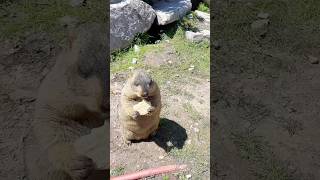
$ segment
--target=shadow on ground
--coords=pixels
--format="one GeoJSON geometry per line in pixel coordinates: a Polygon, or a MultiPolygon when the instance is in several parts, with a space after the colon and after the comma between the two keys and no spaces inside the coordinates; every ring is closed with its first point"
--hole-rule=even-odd
{"type": "Polygon", "coordinates": [[[156,135],[152,138],[152,142],[153,141],[167,152],[174,148],[182,149],[187,138],[188,137],[185,128],[184,128],[177,123],[171,120],[165,118],[161,118],[159,128],[156,135]]]}
{"type": "Polygon", "coordinates": [[[185,128],[184,128],[177,123],[173,121],[166,118],[160,118],[160,121],[159,128],[157,131],[156,135],[146,140],[133,140],[132,143],[146,142],[150,142],[154,141],[156,144],[167,152],[170,152],[173,148],[182,149],[184,145],[184,144],[188,137],[185,128]]]}

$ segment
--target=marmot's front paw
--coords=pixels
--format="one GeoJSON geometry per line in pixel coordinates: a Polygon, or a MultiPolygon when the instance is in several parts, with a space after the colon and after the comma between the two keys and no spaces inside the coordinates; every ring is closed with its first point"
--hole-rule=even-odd
{"type": "Polygon", "coordinates": [[[95,164],[94,164],[93,160],[86,156],[81,155],[72,156],[68,164],[68,172],[71,177],[75,180],[83,180],[88,178],[88,177],[92,172],[95,168],[95,164]]]}
{"type": "Polygon", "coordinates": [[[132,115],[132,117],[134,120],[138,120],[137,119],[140,115],[141,114],[137,111],[134,111],[132,115]]]}

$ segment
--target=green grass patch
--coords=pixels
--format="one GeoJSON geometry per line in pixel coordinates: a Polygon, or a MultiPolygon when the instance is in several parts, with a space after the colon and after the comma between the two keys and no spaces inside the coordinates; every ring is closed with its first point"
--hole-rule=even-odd
{"type": "Polygon", "coordinates": [[[111,169],[110,174],[112,176],[119,176],[124,174],[125,170],[125,168],[120,166],[121,167],[117,167],[113,169],[111,169]]]}
{"type": "Polygon", "coordinates": [[[172,30],[167,30],[172,33],[175,32],[174,36],[170,39],[167,35],[165,40],[163,38],[159,44],[145,44],[140,46],[140,52],[134,52],[133,47],[117,52],[113,53],[111,59],[111,73],[128,72],[130,67],[148,69],[150,69],[150,73],[160,85],[166,82],[174,79],[176,74],[178,74],[182,77],[187,78],[195,75],[206,78],[210,78],[210,50],[209,43],[207,42],[200,43],[198,44],[187,41],[184,36],[184,31],[180,26],[176,31],[172,30]],[[158,68],[152,68],[145,66],[144,62],[144,56],[148,53],[162,53],[169,45],[173,48],[175,53],[177,57],[176,61],[172,64],[167,64],[162,66],[158,68]],[[138,59],[138,64],[132,64],[133,57],[138,59]],[[188,69],[192,64],[194,67],[194,71],[188,71],[188,69]],[[169,44],[164,41],[169,39],[169,44]]]}
{"type": "Polygon", "coordinates": [[[202,115],[194,109],[194,107],[189,103],[184,103],[183,106],[184,109],[188,114],[191,118],[193,120],[197,122],[201,120],[199,119],[203,119],[202,115]]]}
{"type": "Polygon", "coordinates": [[[68,3],[68,1],[49,1],[44,4],[39,4],[39,2],[35,0],[29,1],[22,1],[11,3],[2,4],[2,10],[6,12],[6,16],[0,18],[0,22],[2,25],[0,29],[1,38],[10,38],[21,37],[25,36],[29,32],[46,32],[53,35],[56,39],[62,39],[64,34],[63,28],[59,22],[59,18],[63,17],[67,15],[73,17],[79,18],[79,23],[92,22],[106,22],[106,2],[102,0],[93,0],[87,2],[86,6],[80,7],[71,7],[68,3]]]}
{"type": "Polygon", "coordinates": [[[210,11],[210,10],[207,4],[206,4],[202,2],[201,2],[198,7],[197,9],[200,11],[209,13],[210,11]]]}

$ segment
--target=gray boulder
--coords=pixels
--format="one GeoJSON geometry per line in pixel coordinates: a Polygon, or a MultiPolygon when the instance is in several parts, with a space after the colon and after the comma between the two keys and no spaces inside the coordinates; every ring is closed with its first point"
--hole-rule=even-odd
{"type": "Polygon", "coordinates": [[[120,49],[127,47],[132,41],[137,34],[145,32],[150,29],[150,28],[153,23],[156,16],[155,12],[150,5],[140,0],[124,0],[117,3],[110,4],[110,51],[113,52],[120,49]]]}
{"type": "Polygon", "coordinates": [[[186,31],[185,34],[186,39],[192,42],[198,43],[204,41],[210,41],[210,31],[206,30],[203,30],[198,32],[186,31]]]}
{"type": "Polygon", "coordinates": [[[175,0],[165,1],[161,0],[163,1],[153,1],[153,9],[155,10],[157,17],[157,21],[158,25],[165,25],[171,23],[180,19],[184,16],[190,11],[192,6],[191,1],[192,0],[175,0]]]}

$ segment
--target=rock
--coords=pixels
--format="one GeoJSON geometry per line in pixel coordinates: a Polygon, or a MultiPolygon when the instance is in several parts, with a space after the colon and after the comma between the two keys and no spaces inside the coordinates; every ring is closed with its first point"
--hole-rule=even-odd
{"type": "Polygon", "coordinates": [[[155,44],[159,44],[161,41],[160,40],[156,40],[155,43],[155,44]]]}
{"type": "Polygon", "coordinates": [[[165,1],[158,1],[154,2],[153,7],[154,11],[155,10],[157,18],[157,24],[160,25],[164,25],[169,24],[180,19],[186,15],[191,9],[192,5],[190,0],[174,0],[169,2],[165,1]]]}
{"type": "Polygon", "coordinates": [[[132,60],[132,64],[137,64],[137,58],[133,58],[132,60]]]}
{"type": "Polygon", "coordinates": [[[208,23],[210,23],[210,15],[211,14],[200,11],[196,10],[195,13],[196,17],[199,19],[208,23]]]}
{"type": "Polygon", "coordinates": [[[138,45],[134,45],[134,52],[136,53],[140,52],[140,47],[138,45]]]}
{"type": "Polygon", "coordinates": [[[134,67],[131,66],[127,69],[131,70],[134,70],[134,67]]]}
{"type": "Polygon", "coordinates": [[[85,1],[86,0],[71,0],[70,3],[71,6],[74,7],[78,7],[84,5],[85,1]]]}
{"type": "Polygon", "coordinates": [[[308,55],[308,61],[312,64],[319,64],[319,59],[317,57],[310,55],[308,55]]]}
{"type": "Polygon", "coordinates": [[[75,17],[67,16],[65,16],[59,19],[59,23],[64,27],[74,27],[78,25],[79,23],[79,19],[75,17]]]}
{"type": "Polygon", "coordinates": [[[251,28],[254,30],[258,30],[263,29],[267,27],[268,24],[269,26],[270,21],[267,19],[261,19],[263,20],[258,20],[254,21],[251,25],[251,28]]]}
{"type": "Polygon", "coordinates": [[[193,176],[190,174],[189,174],[185,176],[187,177],[185,178],[189,179],[193,176]]]}
{"type": "Polygon", "coordinates": [[[127,47],[138,33],[142,33],[146,32],[150,28],[153,23],[156,16],[155,12],[150,5],[142,1],[138,0],[123,0],[118,3],[110,4],[110,51],[113,52],[120,49],[127,47]]]}
{"type": "Polygon", "coordinates": [[[219,50],[221,48],[221,44],[220,41],[216,40],[212,42],[214,43],[212,44],[214,48],[214,49],[219,50]]]}
{"type": "Polygon", "coordinates": [[[205,40],[210,41],[210,31],[206,30],[203,30],[199,32],[186,31],[185,35],[187,40],[194,42],[198,42],[205,41],[205,40]]]}
{"type": "Polygon", "coordinates": [[[257,17],[261,19],[268,19],[269,18],[269,14],[268,13],[264,13],[262,12],[258,14],[257,17]]]}

